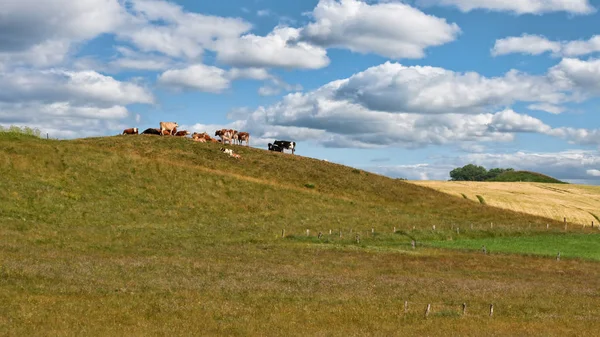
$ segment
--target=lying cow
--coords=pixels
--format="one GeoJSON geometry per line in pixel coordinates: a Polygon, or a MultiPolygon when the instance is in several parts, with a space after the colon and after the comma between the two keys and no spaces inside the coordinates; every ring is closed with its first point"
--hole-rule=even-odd
{"type": "Polygon", "coordinates": [[[126,134],[131,135],[135,134],[136,136],[138,133],[138,128],[127,128],[129,129],[125,129],[122,134],[124,135],[126,134]]]}
{"type": "Polygon", "coordinates": [[[275,140],[273,144],[272,145],[280,148],[281,150],[278,152],[283,152],[283,149],[287,149],[292,151],[292,154],[296,153],[295,152],[296,144],[295,142],[287,141],[283,141],[275,140]]]}
{"type": "Polygon", "coordinates": [[[238,154],[233,153],[233,150],[231,149],[220,148],[220,152],[221,151],[227,154],[232,157],[237,159],[241,159],[241,156],[238,154]]]}
{"type": "Polygon", "coordinates": [[[161,134],[164,134],[164,131],[168,131],[171,136],[174,133],[171,131],[176,130],[176,129],[179,125],[175,122],[160,122],[160,130],[161,134]]]}
{"type": "Polygon", "coordinates": [[[145,130],[141,133],[144,134],[157,135],[161,135],[161,131],[159,129],[155,128],[149,128],[145,130]]]}
{"type": "Polygon", "coordinates": [[[173,135],[176,136],[180,137],[184,137],[191,134],[190,133],[190,132],[186,130],[181,130],[183,131],[178,131],[173,135]]]}

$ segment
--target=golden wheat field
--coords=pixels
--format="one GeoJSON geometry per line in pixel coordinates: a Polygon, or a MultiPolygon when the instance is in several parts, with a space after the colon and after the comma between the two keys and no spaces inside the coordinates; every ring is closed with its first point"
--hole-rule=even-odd
{"type": "Polygon", "coordinates": [[[478,195],[482,197],[487,205],[545,217],[561,221],[566,217],[568,222],[590,226],[593,220],[595,225],[600,222],[597,217],[600,217],[600,186],[561,184],[519,182],[478,182],[456,181],[411,181],[411,183],[432,188],[439,191],[479,203],[478,195]]]}

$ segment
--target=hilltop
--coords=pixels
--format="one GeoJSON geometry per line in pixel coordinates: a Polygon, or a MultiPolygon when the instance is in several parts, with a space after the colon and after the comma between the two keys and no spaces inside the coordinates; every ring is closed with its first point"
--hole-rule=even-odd
{"type": "Polygon", "coordinates": [[[485,180],[492,182],[527,182],[548,183],[567,184],[567,183],[546,175],[540,173],[528,171],[508,171],[510,172],[505,172],[491,179],[485,180]]]}
{"type": "MultiPolygon", "coordinates": [[[[570,250],[583,234],[591,244],[598,241],[588,231],[562,232],[560,222],[476,203],[410,183],[299,155],[285,154],[241,146],[229,146],[242,156],[241,161],[219,152],[220,144],[196,143],[183,138],[151,136],[120,136],[59,141],[0,132],[0,282],[0,334],[15,335],[121,335],[331,335],[336,336],[378,334],[476,334],[521,335],[530,332],[584,335],[599,328],[596,300],[589,291],[600,287],[597,248],[570,250]],[[545,251],[534,251],[537,257],[434,248],[453,243],[482,247],[475,240],[517,239],[523,237],[544,243],[545,251]],[[554,260],[555,248],[548,241],[561,248],[564,260],[558,263],[554,260]],[[487,312],[490,302],[496,306],[495,316],[490,320],[487,312]],[[422,316],[428,302],[433,307],[428,320],[422,316]],[[461,303],[468,303],[468,314],[460,318],[461,303]]],[[[498,252],[521,252],[510,247],[498,247],[498,252]]]]}

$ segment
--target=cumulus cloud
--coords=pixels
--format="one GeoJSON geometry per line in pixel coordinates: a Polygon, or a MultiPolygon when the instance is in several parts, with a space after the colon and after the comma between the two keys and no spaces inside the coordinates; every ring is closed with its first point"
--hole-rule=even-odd
{"type": "Polygon", "coordinates": [[[516,14],[540,14],[554,12],[566,12],[572,14],[583,15],[595,12],[595,8],[590,4],[588,0],[547,0],[543,1],[537,0],[521,0],[517,1],[489,0],[417,0],[418,4],[424,6],[438,5],[439,6],[452,6],[457,8],[463,12],[469,12],[478,9],[483,9],[493,11],[503,11],[512,12],[516,14]]]}
{"type": "Polygon", "coordinates": [[[557,103],[565,99],[565,95],[544,77],[532,76],[512,70],[501,77],[487,78],[475,72],[459,73],[441,68],[425,66],[406,66],[396,63],[387,62],[354,75],[338,84],[336,94],[338,98],[355,102],[372,110],[427,113],[447,113],[451,112],[470,113],[479,113],[491,107],[506,106],[516,101],[557,103]]]}
{"type": "Polygon", "coordinates": [[[561,44],[558,42],[551,41],[542,36],[536,35],[524,34],[519,37],[509,37],[497,40],[491,52],[492,56],[504,55],[514,53],[521,53],[533,55],[538,55],[549,51],[553,53],[558,53],[561,49],[561,44]]]}
{"type": "Polygon", "coordinates": [[[129,12],[133,17],[126,26],[116,32],[120,39],[131,42],[141,50],[146,52],[157,51],[172,57],[181,57],[191,59],[196,59],[202,54],[204,49],[210,46],[214,40],[237,37],[250,29],[251,25],[240,18],[228,18],[187,12],[180,6],[169,2],[157,0],[128,0],[131,4],[129,12]]]}
{"type": "Polygon", "coordinates": [[[297,41],[300,35],[300,30],[295,28],[279,26],[266,36],[259,36],[252,34],[248,34],[238,38],[223,39],[217,40],[214,44],[214,49],[217,54],[217,60],[224,63],[240,67],[270,67],[293,68],[316,69],[327,66],[330,62],[325,49],[310,44],[305,42],[297,41]]]}
{"type": "Polygon", "coordinates": [[[153,95],[146,89],[134,83],[122,82],[93,71],[72,71],[53,69],[43,71],[23,70],[7,73],[0,73],[0,102],[10,102],[15,103],[32,101],[47,102],[67,101],[78,104],[88,104],[92,102],[98,105],[104,105],[142,103],[153,103],[153,95]]]}
{"type": "Polygon", "coordinates": [[[381,3],[369,4],[365,2],[356,0],[321,0],[312,13],[314,21],[306,26],[302,31],[303,38],[315,44],[325,47],[347,48],[353,51],[364,53],[375,53],[392,58],[420,58],[424,56],[424,48],[441,45],[455,40],[460,30],[456,24],[448,24],[445,19],[426,14],[415,8],[403,3],[381,3]]]}
{"type": "Polygon", "coordinates": [[[531,110],[544,111],[553,114],[559,114],[565,111],[566,110],[562,107],[546,103],[540,103],[536,104],[532,104],[527,106],[527,108],[531,110]]]}
{"type": "Polygon", "coordinates": [[[600,170],[596,169],[590,169],[586,171],[587,174],[594,177],[600,177],[600,170]]]}
{"type": "Polygon", "coordinates": [[[536,35],[524,34],[518,37],[509,37],[496,40],[495,44],[491,51],[492,56],[506,55],[513,53],[518,53],[534,55],[539,55],[546,52],[550,52],[555,56],[575,57],[600,52],[600,35],[595,35],[587,40],[563,41],[552,41],[541,35],[536,35]]]}
{"type": "Polygon", "coordinates": [[[600,59],[591,59],[586,61],[573,58],[563,58],[560,63],[549,70],[549,76],[555,85],[565,88],[570,88],[581,91],[584,94],[596,94],[600,93],[600,81],[597,80],[600,78],[600,59]]]}
{"type": "Polygon", "coordinates": [[[368,148],[392,146],[415,148],[433,145],[456,145],[464,150],[464,144],[477,144],[480,148],[470,147],[478,152],[483,150],[480,146],[486,142],[511,142],[517,133],[534,133],[564,139],[569,142],[581,144],[600,145],[599,131],[595,129],[581,129],[562,127],[553,128],[539,119],[507,109],[496,109],[500,106],[508,106],[520,101],[533,102],[548,110],[558,103],[572,99],[573,92],[585,88],[583,81],[576,81],[578,72],[564,70],[578,67],[556,66],[548,75],[532,76],[512,71],[501,77],[487,78],[475,73],[456,73],[440,68],[414,66],[410,67],[388,62],[344,79],[331,82],[311,92],[289,94],[273,105],[259,107],[245,118],[248,127],[258,132],[265,130],[264,126],[289,128],[293,127],[321,132],[321,137],[311,139],[323,146],[368,148]]]}
{"type": "Polygon", "coordinates": [[[196,64],[185,68],[168,70],[160,75],[158,79],[158,83],[164,85],[174,88],[181,89],[188,89],[214,93],[219,93],[230,87],[230,81],[225,70],[213,66],[209,66],[201,64],[196,64]]]}

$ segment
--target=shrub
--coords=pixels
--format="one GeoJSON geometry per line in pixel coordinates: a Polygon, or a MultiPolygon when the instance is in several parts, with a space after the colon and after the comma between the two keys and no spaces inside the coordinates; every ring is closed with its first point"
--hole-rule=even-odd
{"type": "Polygon", "coordinates": [[[35,128],[31,128],[26,126],[23,127],[15,126],[14,125],[7,128],[0,126],[0,132],[13,134],[17,134],[31,136],[40,138],[39,137],[41,136],[41,132],[39,129],[35,128]]]}
{"type": "Polygon", "coordinates": [[[486,203],[485,199],[480,195],[476,195],[477,199],[479,200],[481,204],[485,205],[486,203]]]}
{"type": "Polygon", "coordinates": [[[307,183],[303,185],[307,188],[314,189],[315,187],[315,185],[311,183],[307,183]]]}

